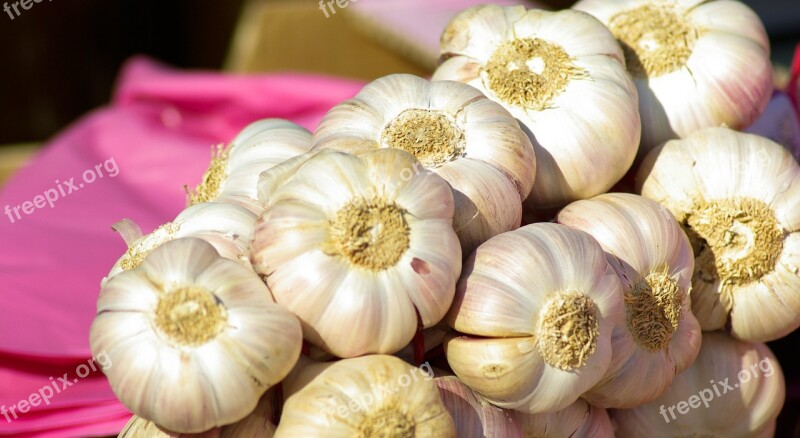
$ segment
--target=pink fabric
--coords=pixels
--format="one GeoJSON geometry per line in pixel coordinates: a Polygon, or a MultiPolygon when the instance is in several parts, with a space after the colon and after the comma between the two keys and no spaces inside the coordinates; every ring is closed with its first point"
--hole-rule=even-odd
{"type": "Polygon", "coordinates": [[[75,371],[91,357],[87,334],[95,312],[100,281],[126,247],[121,239],[109,226],[125,217],[135,220],[145,233],[176,216],[185,205],[184,184],[195,185],[207,165],[211,146],[231,140],[248,122],[267,117],[287,118],[312,130],[328,109],[357,93],[362,84],[349,81],[299,75],[229,76],[213,73],[188,73],[175,71],[145,59],[134,59],[124,67],[112,105],[90,114],[51,141],[44,150],[0,191],[0,363],[0,435],[61,437],[117,433],[130,415],[116,400],[99,370],[78,380],[75,371]],[[79,381],[51,399],[8,423],[1,408],[16,405],[66,373],[79,381]],[[40,195],[59,196],[51,208],[40,195]],[[68,194],[70,177],[78,190],[68,194]]]}

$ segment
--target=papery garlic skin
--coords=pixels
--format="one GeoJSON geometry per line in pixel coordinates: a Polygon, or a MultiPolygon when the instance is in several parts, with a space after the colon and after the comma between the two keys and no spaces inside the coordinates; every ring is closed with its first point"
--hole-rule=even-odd
{"type": "Polygon", "coordinates": [[[490,438],[521,438],[525,437],[517,419],[515,412],[506,410],[492,405],[454,376],[448,376],[435,378],[443,402],[453,419],[456,429],[456,436],[463,437],[490,438]]]}
{"type": "Polygon", "coordinates": [[[117,437],[119,438],[235,438],[239,437],[258,438],[272,438],[277,427],[272,423],[274,391],[268,391],[261,399],[253,412],[242,420],[236,423],[196,434],[175,433],[163,429],[151,421],[134,415],[117,437]]]}
{"type": "Polygon", "coordinates": [[[692,310],[704,330],[718,330],[730,325],[731,334],[738,339],[757,342],[777,339],[800,327],[800,275],[800,168],[789,152],[779,145],[759,136],[740,133],[724,128],[706,128],[682,140],[674,140],[655,150],[645,159],[637,177],[637,187],[643,195],[664,205],[686,229],[696,255],[692,295],[692,310]]]}
{"type": "Polygon", "coordinates": [[[258,215],[263,209],[258,200],[256,187],[260,173],[310,150],[311,133],[304,128],[289,121],[280,119],[265,119],[252,123],[243,129],[232,141],[228,148],[218,147],[214,150],[209,168],[203,176],[202,182],[189,195],[189,205],[212,201],[228,202],[244,206],[258,215]]]}
{"type": "Polygon", "coordinates": [[[302,323],[306,340],[339,357],[352,357],[370,353],[396,353],[410,342],[418,328],[418,314],[423,328],[431,327],[441,320],[450,306],[461,267],[460,244],[452,227],[454,203],[450,188],[443,178],[422,168],[412,154],[396,149],[381,149],[365,152],[359,156],[331,150],[323,151],[306,161],[271,194],[268,207],[258,220],[254,234],[251,259],[256,272],[262,275],[277,301],[296,314],[302,323]]]}
{"type": "Polygon", "coordinates": [[[615,434],[608,412],[604,409],[593,406],[579,398],[576,402],[557,412],[537,414],[526,414],[516,411],[516,418],[522,430],[522,437],[546,437],[593,438],[614,438],[615,434]]]}
{"type": "Polygon", "coordinates": [[[433,376],[394,357],[382,355],[371,355],[329,363],[310,365],[294,371],[285,384],[286,399],[280,423],[274,435],[278,438],[312,437],[321,436],[335,438],[355,437],[442,438],[457,437],[454,423],[442,402],[433,376]]]}
{"type": "Polygon", "coordinates": [[[624,315],[621,286],[600,245],[589,234],[558,224],[538,223],[496,236],[485,243],[468,259],[458,286],[455,299],[446,319],[448,324],[464,335],[453,335],[445,341],[444,347],[448,362],[459,378],[495,405],[530,413],[551,412],[566,408],[597,383],[607,371],[611,358],[611,330],[621,322],[624,315]]]}
{"type": "Polygon", "coordinates": [[[521,219],[521,202],[529,195],[536,173],[536,159],[530,141],[512,115],[501,106],[491,101],[474,88],[452,81],[429,81],[412,75],[396,74],[377,79],[369,84],[354,98],[334,107],[323,119],[313,136],[312,145],[315,150],[332,148],[347,151],[383,148],[399,148],[413,153],[424,167],[437,173],[452,186],[455,205],[454,227],[458,234],[465,257],[481,243],[494,235],[519,227],[521,219]]]}
{"type": "Polygon", "coordinates": [[[777,417],[783,405],[785,397],[785,380],[778,361],[766,345],[749,343],[735,340],[720,332],[703,333],[702,347],[695,363],[685,371],[677,375],[672,384],[662,396],[651,402],[633,409],[612,411],[612,418],[617,427],[617,438],[694,436],[745,437],[767,438],[774,436],[777,417]]]}
{"type": "Polygon", "coordinates": [[[668,210],[652,200],[631,194],[611,193],[572,203],[558,213],[557,222],[588,233],[597,240],[608,255],[608,260],[621,281],[625,298],[626,321],[615,328],[612,338],[612,360],[607,374],[599,384],[582,396],[594,405],[606,408],[630,408],[655,399],[670,385],[675,374],[683,371],[693,362],[699,352],[701,341],[701,328],[691,311],[690,292],[694,267],[694,256],[688,240],[680,226],[668,210]]]}
{"type": "Polygon", "coordinates": [[[112,278],[102,289],[98,301],[98,311],[90,330],[91,352],[107,355],[113,365],[103,369],[115,394],[124,405],[138,416],[152,421],[167,430],[183,433],[196,433],[239,421],[253,411],[263,393],[288,374],[300,355],[302,336],[300,324],[294,316],[281,306],[274,303],[267,288],[254,272],[233,261],[221,257],[210,244],[198,238],[181,238],[165,243],[148,254],[141,266],[112,278]]]}
{"type": "Polygon", "coordinates": [[[139,266],[150,252],[167,241],[185,237],[201,238],[211,244],[223,257],[238,261],[245,266],[249,266],[250,240],[257,216],[251,211],[238,205],[219,202],[209,202],[190,206],[183,211],[172,221],[164,224],[143,237],[141,231],[135,223],[127,219],[115,224],[114,228],[122,235],[128,245],[128,249],[113,266],[107,277],[102,280],[101,286],[116,275],[139,266]]]}
{"type": "Polygon", "coordinates": [[[701,128],[725,125],[734,129],[744,129],[763,112],[772,94],[773,86],[769,43],[765,29],[757,15],[742,2],[730,0],[701,1],[697,0],[581,0],[572,8],[592,14],[605,24],[623,44],[628,68],[632,75],[638,91],[642,128],[640,158],[665,141],[686,136],[701,128]]]}
{"type": "Polygon", "coordinates": [[[574,200],[588,198],[607,191],[625,174],[633,162],[640,140],[640,121],[636,88],[625,70],[623,54],[615,39],[602,23],[587,14],[571,10],[555,12],[528,10],[523,6],[480,5],[463,11],[451,21],[442,35],[441,50],[444,61],[433,76],[433,80],[457,80],[471,85],[505,107],[523,125],[533,144],[537,162],[537,175],[532,191],[525,203],[526,209],[558,208],[574,200]]]}

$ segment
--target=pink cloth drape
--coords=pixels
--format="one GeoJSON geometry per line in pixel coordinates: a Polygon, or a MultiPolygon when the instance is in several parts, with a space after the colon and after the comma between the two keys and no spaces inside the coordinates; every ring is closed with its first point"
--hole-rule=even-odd
{"type": "Polygon", "coordinates": [[[328,109],[358,92],[362,83],[302,75],[235,76],[213,73],[179,72],[141,58],[130,61],[123,69],[112,105],[91,113],[50,141],[37,157],[0,191],[0,435],[58,437],[116,434],[130,415],[116,400],[98,366],[91,367],[87,333],[95,312],[100,281],[126,247],[122,240],[109,226],[124,217],[134,219],[145,233],[176,216],[185,205],[184,184],[195,185],[207,165],[212,145],[230,141],[248,122],[267,117],[287,118],[312,130],[328,109]],[[42,398],[52,392],[46,404],[42,398]]]}

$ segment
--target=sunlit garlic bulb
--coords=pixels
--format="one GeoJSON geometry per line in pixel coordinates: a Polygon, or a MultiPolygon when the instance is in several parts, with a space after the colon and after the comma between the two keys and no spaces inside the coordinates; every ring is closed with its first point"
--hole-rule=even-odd
{"type": "Polygon", "coordinates": [[[677,375],[672,384],[660,398],[630,410],[614,410],[611,414],[617,429],[617,438],[724,437],[772,438],[775,434],[776,420],[785,400],[785,380],[778,361],[766,345],[748,343],[735,340],[720,332],[703,333],[702,348],[695,362],[685,371],[677,375]]]}
{"type": "Polygon", "coordinates": [[[555,12],[525,10],[524,6],[481,5],[466,10],[453,19],[441,37],[441,53],[445,61],[434,74],[434,80],[456,80],[470,84],[501,104],[524,125],[534,146],[537,163],[536,181],[526,203],[526,208],[559,207],[573,200],[586,198],[605,192],[625,174],[633,161],[640,141],[640,124],[635,86],[626,72],[622,51],[614,38],[602,23],[587,14],[570,10],[555,12]]]}
{"type": "Polygon", "coordinates": [[[473,88],[453,81],[430,82],[412,75],[396,74],[381,78],[367,85],[356,97],[333,108],[322,121],[313,136],[313,149],[331,148],[348,151],[382,148],[397,148],[412,153],[424,168],[434,171],[452,186],[455,203],[454,224],[466,256],[479,244],[497,234],[519,227],[521,220],[521,202],[529,195],[536,172],[536,162],[531,143],[511,114],[473,88]]]}
{"type": "Polygon", "coordinates": [[[254,231],[252,261],[256,271],[262,275],[278,303],[283,304],[301,319],[307,341],[339,357],[350,357],[371,353],[394,353],[406,346],[417,331],[419,320],[425,329],[441,321],[451,304],[457,279],[461,269],[461,252],[458,239],[452,227],[454,203],[450,188],[444,179],[422,168],[412,154],[392,148],[367,151],[359,156],[332,150],[323,151],[305,162],[271,194],[267,208],[258,221],[254,231]]]}
{"type": "Polygon", "coordinates": [[[456,438],[454,423],[442,402],[433,376],[394,357],[382,355],[371,355],[336,362],[310,365],[296,369],[284,384],[286,399],[280,423],[275,434],[276,438],[317,437],[340,438],[363,437],[424,438],[456,438]]]}
{"type": "Polygon", "coordinates": [[[211,201],[230,202],[244,206],[258,214],[264,209],[258,201],[256,188],[260,173],[284,161],[306,152],[310,149],[311,134],[305,129],[289,121],[280,119],[265,119],[250,124],[241,131],[228,147],[218,146],[213,149],[211,162],[199,185],[193,190],[188,192],[190,205],[211,201]]]}
{"type": "Polygon", "coordinates": [[[608,414],[606,410],[591,405],[582,399],[578,399],[576,402],[561,410],[556,412],[536,414],[525,414],[520,412],[516,412],[516,418],[522,430],[522,437],[571,438],[615,438],[614,429],[608,414]]]}
{"type": "Polygon", "coordinates": [[[740,133],[724,128],[708,128],[697,132],[682,140],[674,140],[655,150],[644,161],[637,177],[637,184],[643,195],[664,204],[685,228],[694,250],[695,260],[692,295],[692,310],[704,330],[718,330],[730,325],[731,334],[740,339],[760,342],[780,338],[800,326],[800,244],[800,168],[789,152],[779,145],[759,136],[740,133]]]}
{"type": "Polygon", "coordinates": [[[268,391],[260,400],[255,410],[249,415],[236,423],[196,434],[175,433],[163,429],[151,421],[134,415],[119,434],[118,438],[237,438],[241,437],[256,438],[273,438],[276,426],[272,422],[274,411],[274,391],[268,391]]]}
{"type": "Polygon", "coordinates": [[[667,140],[686,136],[701,128],[724,125],[737,129],[744,128],[756,119],[766,106],[773,89],[769,42],[764,27],[756,14],[743,3],[729,0],[581,0],[573,8],[590,13],[605,23],[622,45],[628,68],[637,87],[642,125],[642,141],[640,157],[667,140]]]}
{"type": "Polygon", "coordinates": [[[670,384],[675,374],[683,371],[693,362],[700,348],[701,333],[699,324],[691,312],[690,293],[694,263],[692,249],[681,227],[666,208],[649,199],[632,194],[614,193],[572,203],[558,213],[557,222],[586,232],[596,239],[607,253],[609,263],[617,273],[623,287],[626,319],[624,323],[615,328],[612,338],[612,360],[608,372],[601,382],[582,396],[594,405],[607,408],[628,408],[656,399],[670,384]]]}
{"type": "Polygon", "coordinates": [[[461,437],[484,438],[521,438],[525,437],[517,419],[515,411],[511,411],[496,407],[485,400],[462,382],[455,375],[435,378],[443,403],[453,419],[456,427],[456,436],[461,437]]]}
{"type": "Polygon", "coordinates": [[[98,310],[90,331],[90,343],[93,354],[106,354],[111,365],[103,369],[116,396],[133,413],[171,431],[185,433],[196,433],[239,421],[253,411],[262,394],[288,374],[299,357],[302,343],[301,327],[296,318],[281,306],[274,303],[267,288],[255,273],[236,262],[221,257],[210,244],[198,238],[181,238],[166,243],[152,251],[138,268],[120,274],[108,281],[101,291],[98,303],[98,310]]]}
{"type": "Polygon", "coordinates": [[[124,219],[111,227],[120,234],[128,246],[127,250],[114,265],[107,276],[101,283],[102,285],[116,275],[139,266],[150,252],[167,241],[184,237],[198,237],[210,243],[224,257],[237,261],[249,267],[250,240],[257,216],[246,208],[228,203],[208,202],[188,207],[173,220],[160,226],[149,234],[143,236],[140,228],[132,220],[124,219]]]}
{"type": "Polygon", "coordinates": [[[623,303],[621,286],[600,245],[586,233],[558,224],[538,223],[496,236],[480,246],[468,260],[458,286],[455,299],[446,319],[449,325],[464,334],[448,338],[444,345],[448,362],[458,377],[497,406],[531,413],[550,412],[566,408],[601,380],[611,361],[611,336],[613,327],[623,320],[623,303]]]}

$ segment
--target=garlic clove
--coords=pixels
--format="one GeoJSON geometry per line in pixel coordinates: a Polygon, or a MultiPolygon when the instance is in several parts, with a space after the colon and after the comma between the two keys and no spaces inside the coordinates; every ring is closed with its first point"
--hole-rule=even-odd
{"type": "Polygon", "coordinates": [[[270,198],[273,204],[286,200],[304,202],[313,205],[321,199],[327,200],[323,205],[325,214],[332,214],[347,203],[353,196],[369,196],[371,187],[369,178],[366,173],[367,168],[362,161],[351,155],[340,153],[329,153],[321,160],[308,160],[302,166],[304,175],[314,175],[314,178],[291,178],[270,198]]]}
{"type": "Polygon", "coordinates": [[[599,438],[614,438],[614,428],[606,410],[592,406],[583,399],[578,399],[575,403],[557,412],[538,414],[526,414],[519,412],[514,413],[520,425],[522,436],[571,437],[582,438],[586,437],[599,438]]]}
{"type": "Polygon", "coordinates": [[[494,406],[483,399],[454,376],[448,376],[435,378],[444,405],[446,406],[455,423],[457,436],[491,438],[520,438],[524,436],[514,413],[494,406]]]}
{"type": "Polygon", "coordinates": [[[456,53],[472,57],[485,62],[488,58],[487,54],[492,52],[493,48],[502,41],[502,36],[513,31],[510,24],[518,21],[526,14],[526,6],[519,5],[506,7],[490,4],[486,4],[467,9],[456,16],[447,27],[441,37],[441,51],[445,56],[456,53]]]}
{"type": "Polygon", "coordinates": [[[484,162],[467,158],[448,163],[437,169],[437,173],[452,186],[455,205],[455,215],[453,221],[453,227],[459,237],[464,255],[469,254],[481,243],[491,236],[520,227],[522,213],[521,200],[512,181],[503,175],[503,173],[484,162]]]}
{"type": "MultiPolygon", "coordinates": [[[[523,338],[511,338],[485,339],[475,337],[452,335],[445,339],[444,348],[448,363],[460,380],[497,406],[515,409],[530,394],[530,390],[543,377],[545,365],[537,349],[535,339],[531,337],[523,338]],[[524,373],[513,371],[525,369],[524,373]],[[505,400],[513,400],[518,402],[514,403],[505,400]]],[[[553,396],[566,393],[565,388],[560,388],[553,396]]],[[[552,400],[552,396],[547,396],[548,401],[552,400]]]]}
{"type": "Polygon", "coordinates": [[[202,182],[192,191],[188,191],[190,205],[212,201],[231,203],[245,207],[257,214],[264,210],[258,201],[257,182],[261,173],[284,161],[309,151],[310,147],[311,133],[303,128],[289,121],[280,119],[265,119],[251,123],[246,127],[232,141],[228,149],[220,146],[214,150],[209,168],[203,176],[202,182]]]}
{"type": "Polygon", "coordinates": [[[297,171],[304,163],[319,153],[315,151],[303,154],[286,160],[261,173],[258,180],[257,191],[257,197],[262,206],[266,208],[272,205],[271,195],[297,171]]]}

